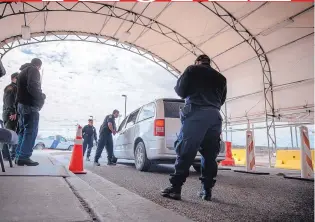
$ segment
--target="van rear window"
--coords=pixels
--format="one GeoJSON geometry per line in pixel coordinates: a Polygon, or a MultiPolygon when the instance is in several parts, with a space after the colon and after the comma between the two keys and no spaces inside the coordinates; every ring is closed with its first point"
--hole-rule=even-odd
{"type": "Polygon", "coordinates": [[[177,118],[181,117],[179,115],[179,111],[180,107],[183,107],[184,106],[184,102],[176,102],[164,101],[164,108],[165,118],[177,118]]]}

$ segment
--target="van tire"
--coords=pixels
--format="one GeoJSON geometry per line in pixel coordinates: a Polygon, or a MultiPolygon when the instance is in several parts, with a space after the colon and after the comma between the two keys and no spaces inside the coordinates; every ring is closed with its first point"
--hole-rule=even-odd
{"type": "Polygon", "coordinates": [[[143,142],[141,141],[136,144],[134,155],[135,157],[135,165],[137,170],[140,171],[144,171],[144,172],[148,171],[151,165],[151,163],[149,159],[147,158],[145,146],[143,142]]]}

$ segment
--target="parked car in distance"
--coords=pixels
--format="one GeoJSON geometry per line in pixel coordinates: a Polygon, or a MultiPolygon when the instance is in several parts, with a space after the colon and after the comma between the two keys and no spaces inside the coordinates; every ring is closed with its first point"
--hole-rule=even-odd
{"type": "MultiPolygon", "coordinates": [[[[135,160],[135,165],[138,171],[147,171],[150,167],[151,164],[159,164],[163,163],[170,164],[175,162],[176,158],[176,154],[174,148],[174,143],[180,130],[181,124],[179,116],[179,111],[180,107],[184,106],[184,100],[178,99],[165,99],[158,99],[137,109],[130,114],[123,120],[118,128],[117,133],[114,137],[114,150],[115,156],[119,159],[124,159],[135,160]]],[[[194,169],[199,172],[200,170],[200,153],[198,152],[193,165],[194,169]]],[[[221,146],[221,150],[217,160],[218,162],[224,159],[225,155],[225,146],[221,146]]]]}
{"type": "Polygon", "coordinates": [[[44,138],[38,138],[36,139],[34,149],[40,150],[45,148],[63,150],[72,150],[74,145],[74,141],[67,140],[66,138],[60,135],[54,135],[56,136],[51,136],[44,138]]]}

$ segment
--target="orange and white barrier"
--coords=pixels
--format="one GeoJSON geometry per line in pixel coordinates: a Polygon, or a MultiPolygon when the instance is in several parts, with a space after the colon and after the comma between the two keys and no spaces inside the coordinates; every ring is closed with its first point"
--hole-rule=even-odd
{"type": "Polygon", "coordinates": [[[254,140],[253,136],[253,132],[249,130],[247,130],[246,133],[246,170],[234,170],[234,172],[244,173],[260,175],[269,175],[270,173],[268,172],[256,171],[255,155],[254,140]]]}
{"type": "Polygon", "coordinates": [[[314,174],[310,146],[308,131],[308,128],[304,126],[301,126],[300,128],[301,142],[301,178],[305,178],[307,179],[314,178],[314,174]]]}
{"type": "Polygon", "coordinates": [[[250,130],[246,131],[246,167],[247,171],[251,171],[255,170],[255,155],[254,144],[253,135],[252,131],[248,131],[250,130]]]}

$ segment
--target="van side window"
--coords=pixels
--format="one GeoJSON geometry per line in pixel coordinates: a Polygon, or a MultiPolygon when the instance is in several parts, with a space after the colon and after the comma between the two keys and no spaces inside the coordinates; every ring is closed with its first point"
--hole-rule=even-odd
{"type": "Polygon", "coordinates": [[[130,115],[127,122],[126,127],[127,128],[135,124],[139,111],[139,108],[138,110],[134,112],[131,114],[130,115]]]}
{"type": "Polygon", "coordinates": [[[122,130],[128,118],[128,115],[122,122],[119,127],[118,130],[118,132],[122,130]]]}
{"type": "Polygon", "coordinates": [[[148,104],[144,106],[143,107],[139,115],[138,122],[151,118],[155,116],[155,104],[153,103],[149,103],[151,104],[148,104]]]}

